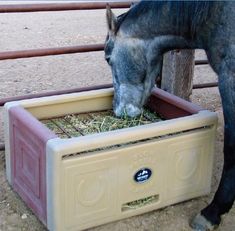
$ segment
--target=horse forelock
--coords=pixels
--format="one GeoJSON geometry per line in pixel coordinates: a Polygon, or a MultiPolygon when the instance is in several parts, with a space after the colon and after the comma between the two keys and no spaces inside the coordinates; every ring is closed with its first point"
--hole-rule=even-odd
{"type": "Polygon", "coordinates": [[[142,2],[138,3],[137,3],[132,6],[129,10],[129,11],[126,12],[122,14],[117,17],[117,24],[115,33],[116,35],[119,30],[121,26],[125,20],[127,18],[131,19],[133,18],[135,19],[137,15],[141,14],[141,13],[143,9],[142,5],[140,3],[142,2]]]}
{"type": "Polygon", "coordinates": [[[121,25],[125,19],[128,14],[129,10],[128,12],[122,14],[117,17],[117,24],[115,33],[116,35],[121,25]]]}

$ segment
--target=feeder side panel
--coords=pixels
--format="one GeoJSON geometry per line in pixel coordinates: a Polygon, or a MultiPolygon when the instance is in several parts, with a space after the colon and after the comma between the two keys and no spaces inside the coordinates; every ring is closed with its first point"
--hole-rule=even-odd
{"type": "Polygon", "coordinates": [[[46,196],[46,154],[45,156],[46,141],[57,136],[44,126],[34,117],[20,106],[9,108],[10,126],[10,132],[11,158],[11,175],[12,177],[11,181],[14,189],[22,198],[26,203],[37,215],[41,221],[45,224],[47,223],[46,216],[47,218],[46,203],[47,205],[46,196]]]}

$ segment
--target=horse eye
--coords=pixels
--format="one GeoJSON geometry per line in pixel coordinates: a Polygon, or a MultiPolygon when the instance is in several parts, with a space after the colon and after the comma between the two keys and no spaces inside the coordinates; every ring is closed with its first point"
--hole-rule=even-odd
{"type": "Polygon", "coordinates": [[[105,57],[105,61],[106,60],[109,65],[110,63],[110,57],[105,57]]]}

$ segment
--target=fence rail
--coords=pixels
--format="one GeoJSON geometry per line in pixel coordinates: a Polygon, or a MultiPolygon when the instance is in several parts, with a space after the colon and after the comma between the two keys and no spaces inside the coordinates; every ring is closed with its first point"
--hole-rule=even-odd
{"type": "Polygon", "coordinates": [[[100,2],[80,3],[56,3],[36,4],[24,4],[4,5],[0,5],[0,13],[10,13],[29,12],[33,12],[52,11],[61,11],[82,10],[92,10],[105,9],[107,5],[108,4],[109,4],[111,8],[126,8],[130,7],[132,3],[137,1],[125,2],[100,2]]]}
{"type": "MultiPolygon", "coordinates": [[[[28,99],[36,98],[41,97],[51,96],[56,95],[67,94],[79,92],[88,90],[95,89],[109,88],[113,86],[112,84],[106,84],[102,85],[99,85],[94,87],[80,88],[76,88],[64,90],[51,91],[49,92],[39,93],[23,95],[10,97],[0,99],[0,106],[4,106],[5,103],[13,101],[28,99]]],[[[195,84],[193,85],[193,89],[209,88],[218,86],[218,82],[213,82],[211,83],[195,84]]]]}
{"type": "Polygon", "coordinates": [[[67,94],[81,92],[91,90],[96,90],[104,88],[108,88],[112,87],[112,84],[102,84],[104,85],[99,85],[90,87],[76,88],[64,90],[60,90],[47,92],[31,94],[16,96],[5,98],[0,99],[0,106],[4,106],[5,103],[13,101],[28,99],[43,97],[57,95],[67,94]]]}
{"type": "Polygon", "coordinates": [[[98,51],[102,51],[104,48],[104,44],[93,44],[89,45],[74,46],[62,47],[54,48],[36,49],[26,50],[12,51],[0,52],[0,60],[13,59],[25,58],[38,57],[44,56],[59,55],[65,54],[80,53],[98,51]]]}
{"type": "MultiPolygon", "coordinates": [[[[72,46],[64,47],[49,48],[39,49],[32,49],[26,50],[10,51],[0,52],[0,60],[15,59],[26,58],[39,57],[44,56],[59,55],[77,53],[93,52],[98,51],[103,51],[104,49],[104,44],[91,44],[89,45],[72,46]]],[[[195,65],[207,65],[209,61],[205,60],[195,60],[195,65]]]]}

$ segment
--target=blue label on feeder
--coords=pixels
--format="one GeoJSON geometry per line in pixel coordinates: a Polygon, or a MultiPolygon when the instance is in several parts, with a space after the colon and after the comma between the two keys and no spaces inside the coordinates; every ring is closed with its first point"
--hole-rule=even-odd
{"type": "Polygon", "coordinates": [[[150,179],[150,178],[152,174],[152,173],[151,169],[147,168],[143,168],[139,170],[135,173],[134,178],[134,180],[138,183],[143,183],[150,179]]]}

